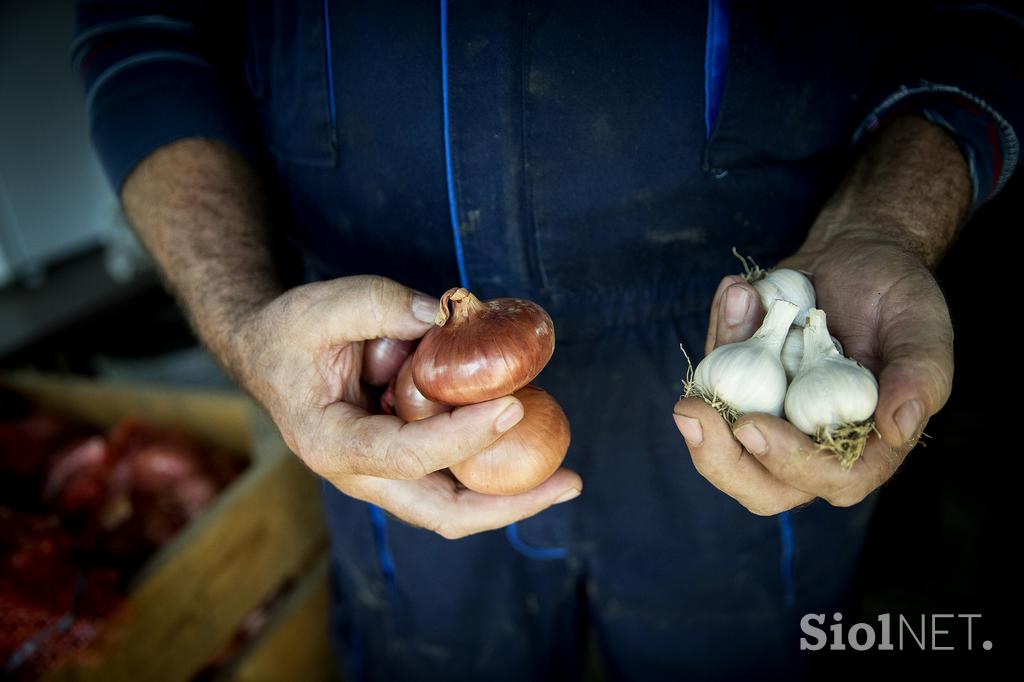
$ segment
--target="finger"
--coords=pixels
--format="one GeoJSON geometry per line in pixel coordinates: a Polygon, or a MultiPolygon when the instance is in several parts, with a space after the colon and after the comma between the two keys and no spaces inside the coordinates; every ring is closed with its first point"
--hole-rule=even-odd
{"type": "Polygon", "coordinates": [[[875,414],[876,427],[889,447],[898,448],[914,442],[919,436],[927,419],[941,409],[950,395],[954,368],[953,349],[953,333],[948,311],[935,284],[933,305],[907,305],[898,310],[887,310],[880,323],[879,332],[880,354],[882,369],[879,378],[879,399],[875,414]]]}
{"type": "Polygon", "coordinates": [[[339,340],[357,341],[384,337],[403,340],[418,339],[430,328],[438,311],[439,301],[385,277],[364,275],[343,278],[320,284],[317,293],[320,308],[314,318],[321,336],[325,336],[333,342],[339,340]]]}
{"type": "Polygon", "coordinates": [[[894,451],[876,438],[871,439],[862,455],[849,470],[843,469],[834,456],[822,450],[808,437],[787,421],[765,414],[749,414],[739,418],[733,428],[735,437],[751,455],[779,481],[812,496],[821,497],[836,506],[849,506],[858,502],[891,477],[907,453],[894,451]]]}
{"type": "Polygon", "coordinates": [[[720,490],[736,500],[751,512],[761,515],[773,515],[811,501],[813,496],[792,487],[776,479],[754,458],[747,453],[734,438],[727,424],[715,410],[697,398],[686,398],[676,403],[673,414],[676,424],[687,443],[693,462],[699,473],[720,490]]]}
{"type": "Polygon", "coordinates": [[[460,462],[481,451],[518,423],[523,417],[523,404],[513,396],[506,397],[463,407],[419,421],[407,423],[396,417],[385,415],[373,415],[341,401],[325,407],[320,440],[312,449],[310,466],[323,475],[358,474],[395,479],[417,479],[460,462]]]}
{"type": "Polygon", "coordinates": [[[578,496],[582,490],[582,480],[575,472],[562,468],[534,489],[517,495],[499,496],[481,494],[462,487],[449,474],[438,472],[417,480],[391,480],[369,477],[359,477],[343,491],[360,499],[372,502],[404,521],[433,531],[448,539],[454,539],[488,530],[499,528],[534,515],[555,504],[566,502],[578,496]]]}
{"type": "Polygon", "coordinates": [[[764,318],[764,311],[758,294],[755,288],[739,276],[732,275],[724,277],[712,302],[708,336],[705,348],[705,355],[716,347],[744,340],[748,338],[757,330],[764,318]]]}

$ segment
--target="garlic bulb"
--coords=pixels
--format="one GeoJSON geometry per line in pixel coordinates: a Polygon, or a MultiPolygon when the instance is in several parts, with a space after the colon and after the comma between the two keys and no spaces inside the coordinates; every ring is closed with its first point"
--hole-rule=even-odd
{"type": "MultiPolygon", "coordinates": [[[[804,347],[804,328],[793,324],[788,333],[781,352],[781,360],[786,372],[787,379],[792,381],[799,369],[803,357],[804,347]]],[[[831,336],[832,341],[840,356],[844,354],[843,348],[837,337],[831,336]]]]}
{"type": "Polygon", "coordinates": [[[783,300],[793,303],[799,308],[794,325],[804,327],[808,313],[816,304],[815,292],[811,281],[803,274],[795,270],[784,268],[768,271],[764,276],[752,282],[760,297],[766,311],[775,300],[783,300]]]}
{"type": "Polygon", "coordinates": [[[781,350],[788,330],[798,311],[798,306],[784,300],[776,300],[767,308],[768,312],[761,326],[749,340],[717,347],[699,363],[687,388],[687,394],[696,393],[719,410],[728,421],[734,421],[738,415],[750,412],[760,412],[778,416],[782,415],[787,383],[785,372],[780,359],[781,350]]]}
{"type": "Polygon", "coordinates": [[[821,439],[845,427],[862,424],[872,417],[877,403],[878,385],[872,373],[855,361],[844,357],[837,351],[827,330],[825,314],[821,309],[811,309],[808,322],[803,332],[805,349],[799,369],[786,394],[785,401],[785,414],[787,419],[804,433],[821,439]]]}

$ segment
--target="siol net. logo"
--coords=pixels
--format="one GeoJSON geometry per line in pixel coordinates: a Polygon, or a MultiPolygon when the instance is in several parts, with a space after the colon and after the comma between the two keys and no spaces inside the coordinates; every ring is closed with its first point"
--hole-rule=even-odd
{"type": "MultiPolygon", "coordinates": [[[[919,618],[887,613],[878,615],[876,623],[859,622],[847,627],[842,621],[842,613],[833,613],[832,623],[826,626],[826,614],[805,614],[800,621],[800,628],[803,635],[800,640],[800,650],[819,651],[825,649],[836,651],[851,649],[857,651],[877,650],[882,651],[898,651],[911,650],[932,651],[975,650],[975,627],[980,624],[981,614],[921,614],[919,618]]],[[[986,638],[979,644],[984,651],[990,651],[994,644],[986,638]]]]}

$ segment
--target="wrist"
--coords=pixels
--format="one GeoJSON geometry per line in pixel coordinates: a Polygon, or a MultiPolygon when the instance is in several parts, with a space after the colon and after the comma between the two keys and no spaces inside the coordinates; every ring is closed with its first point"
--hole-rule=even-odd
{"type": "Polygon", "coordinates": [[[971,200],[971,187],[966,163],[954,140],[943,129],[917,117],[905,116],[895,120],[879,133],[864,150],[815,221],[801,251],[819,251],[835,240],[852,238],[889,243],[914,256],[929,268],[936,267],[968,213],[971,200]]]}
{"type": "Polygon", "coordinates": [[[275,329],[280,327],[273,322],[275,297],[262,301],[247,302],[233,309],[230,314],[221,316],[214,323],[217,329],[205,330],[197,324],[197,332],[228,373],[242,388],[267,409],[271,410],[268,375],[268,358],[272,353],[271,347],[274,343],[275,329]]]}

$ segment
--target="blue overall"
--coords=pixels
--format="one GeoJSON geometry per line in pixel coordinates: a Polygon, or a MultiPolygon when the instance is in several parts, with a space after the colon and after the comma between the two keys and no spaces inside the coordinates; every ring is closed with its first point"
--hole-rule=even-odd
{"type": "MultiPolygon", "coordinates": [[[[202,12],[163,20],[124,15],[126,3],[83,1],[76,47],[100,155],[117,187],[147,150],[191,134],[223,139],[264,167],[282,204],[281,226],[315,280],[373,272],[436,295],[461,282],[482,298],[521,296],[543,304],[555,322],[557,351],[537,382],[559,399],[573,428],[566,464],[584,477],[583,496],[510,527],[451,542],[322,486],[332,542],[335,640],[341,661],[351,679],[436,680],[571,679],[584,671],[587,647],[594,642],[611,679],[735,678],[799,668],[799,616],[840,607],[848,596],[875,497],[845,510],[819,501],[773,518],[755,517],[698,475],[670,415],[686,368],[679,343],[696,358],[703,346],[710,302],[719,278],[738,270],[732,246],[768,265],[793,252],[848,165],[851,141],[876,129],[898,111],[912,110],[947,126],[971,161],[976,198],[981,201],[1003,185],[1016,140],[1002,110],[997,74],[966,82],[942,61],[891,60],[906,24],[879,21],[860,3],[613,2],[587,3],[388,0],[371,4],[305,0],[286,3],[251,3],[238,52],[213,62],[214,42],[230,52],[227,34],[188,29],[213,20],[202,12]],[[133,42],[100,41],[104,27],[134,23],[133,42]],[[150,77],[129,82],[121,65],[133,59],[150,77]],[[985,99],[962,88],[976,84],[985,99]]],[[[990,40],[991,26],[974,29],[990,40]]]]}

